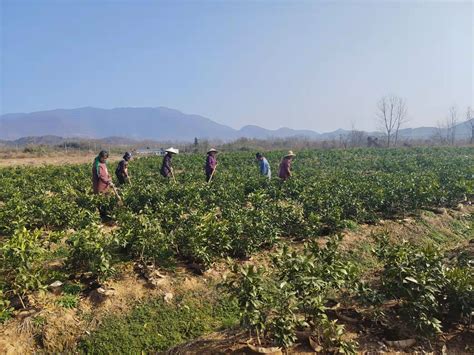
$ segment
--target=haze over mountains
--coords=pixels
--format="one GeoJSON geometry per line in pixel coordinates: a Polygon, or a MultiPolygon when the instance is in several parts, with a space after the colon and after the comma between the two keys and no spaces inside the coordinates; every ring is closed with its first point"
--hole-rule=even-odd
{"type": "MultiPolygon", "coordinates": [[[[310,130],[296,130],[288,128],[282,128],[275,130],[266,129],[258,126],[250,125],[237,130],[199,115],[185,114],[180,111],[163,107],[151,108],[124,108],[104,109],[88,107],[73,109],[60,109],[27,113],[19,113],[7,114],[0,116],[0,140],[14,140],[24,137],[53,135],[63,137],[88,138],[122,137],[140,140],[147,139],[161,141],[191,141],[196,137],[201,138],[218,139],[228,141],[243,137],[250,138],[279,138],[299,136],[317,140],[337,138],[350,132],[342,129],[327,133],[320,133],[310,130]]],[[[406,128],[400,131],[400,136],[405,138],[426,139],[433,137],[437,131],[436,127],[406,128]]],[[[458,137],[467,137],[469,133],[467,126],[461,123],[458,127],[457,132],[458,137]]],[[[377,135],[376,131],[367,133],[377,135]]]]}

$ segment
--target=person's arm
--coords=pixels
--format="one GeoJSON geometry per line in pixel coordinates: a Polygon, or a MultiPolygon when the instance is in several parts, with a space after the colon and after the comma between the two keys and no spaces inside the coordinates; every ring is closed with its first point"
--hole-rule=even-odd
{"type": "Polygon", "coordinates": [[[128,166],[128,162],[126,160],[124,163],[124,174],[126,178],[129,178],[128,166]]]}

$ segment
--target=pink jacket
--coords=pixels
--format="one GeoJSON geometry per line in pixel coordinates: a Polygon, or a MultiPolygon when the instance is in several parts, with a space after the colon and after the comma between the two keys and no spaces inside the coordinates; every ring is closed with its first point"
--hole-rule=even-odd
{"type": "Polygon", "coordinates": [[[95,161],[92,168],[92,176],[93,190],[95,194],[107,192],[112,181],[107,169],[106,163],[98,163],[97,167],[95,161]]]}

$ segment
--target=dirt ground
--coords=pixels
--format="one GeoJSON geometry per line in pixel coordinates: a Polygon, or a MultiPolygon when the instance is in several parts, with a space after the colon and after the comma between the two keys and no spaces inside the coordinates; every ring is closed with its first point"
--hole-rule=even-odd
{"type": "MultiPolygon", "coordinates": [[[[21,166],[32,166],[53,165],[76,164],[91,163],[97,154],[93,152],[88,152],[84,151],[80,152],[73,151],[69,152],[50,152],[42,154],[5,151],[0,151],[0,167],[21,166]]],[[[121,155],[110,155],[109,161],[113,162],[121,160],[121,155]]]]}

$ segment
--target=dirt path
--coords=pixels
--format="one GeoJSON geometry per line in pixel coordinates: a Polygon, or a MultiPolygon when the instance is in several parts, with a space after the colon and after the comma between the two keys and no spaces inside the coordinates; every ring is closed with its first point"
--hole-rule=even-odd
{"type": "MultiPolygon", "coordinates": [[[[32,166],[53,165],[78,164],[91,163],[96,155],[94,152],[73,152],[67,153],[57,152],[46,154],[37,154],[4,152],[0,154],[0,168],[14,166],[32,166]]],[[[121,159],[121,155],[112,155],[109,160],[111,162],[119,161],[121,159]]]]}

